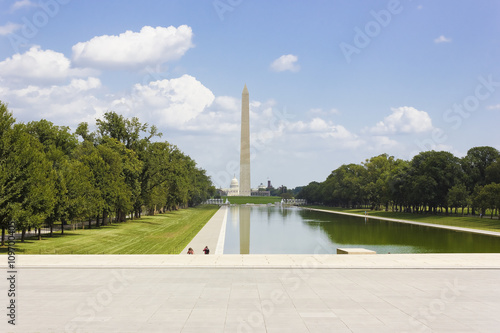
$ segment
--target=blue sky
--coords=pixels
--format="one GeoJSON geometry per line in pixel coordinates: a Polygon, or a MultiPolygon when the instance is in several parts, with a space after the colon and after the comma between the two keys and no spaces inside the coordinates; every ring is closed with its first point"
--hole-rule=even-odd
{"type": "Polygon", "coordinates": [[[8,103],[18,121],[47,119],[58,125],[68,125],[74,129],[82,120],[92,124],[108,109],[158,126],[166,139],[194,158],[212,177],[217,186],[227,187],[234,174],[238,177],[240,100],[244,83],[248,86],[251,101],[252,187],[271,179],[273,185],[301,186],[313,180],[322,181],[333,170],[345,163],[358,163],[384,152],[407,160],[424,149],[445,150],[462,157],[470,147],[488,145],[500,149],[498,125],[500,109],[500,3],[496,1],[294,1],[206,0],[161,1],[0,0],[0,100],[8,103]]]}

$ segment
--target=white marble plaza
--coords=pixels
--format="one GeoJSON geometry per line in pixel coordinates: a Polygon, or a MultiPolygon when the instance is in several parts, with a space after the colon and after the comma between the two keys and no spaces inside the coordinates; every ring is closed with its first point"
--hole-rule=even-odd
{"type": "Polygon", "coordinates": [[[497,314],[500,307],[500,254],[489,254],[395,255],[208,255],[183,256],[145,255],[80,255],[35,255],[17,256],[18,268],[17,326],[9,326],[5,317],[0,326],[1,332],[476,332],[497,332],[500,325],[500,319],[497,314]]]}

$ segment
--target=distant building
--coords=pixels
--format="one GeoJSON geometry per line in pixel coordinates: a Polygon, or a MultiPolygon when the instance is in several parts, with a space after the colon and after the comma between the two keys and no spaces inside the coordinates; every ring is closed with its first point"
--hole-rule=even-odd
{"type": "Polygon", "coordinates": [[[266,186],[261,183],[258,187],[257,189],[252,189],[251,194],[253,196],[270,196],[270,191],[268,191],[266,190],[266,186]]]}
{"type": "MultiPolygon", "coordinates": [[[[220,195],[223,196],[240,196],[239,188],[239,184],[237,178],[235,177],[231,180],[230,187],[228,188],[222,188],[218,190],[220,195]]],[[[256,189],[251,189],[250,194],[252,196],[270,196],[270,191],[267,191],[265,186],[261,183],[256,189]]]]}

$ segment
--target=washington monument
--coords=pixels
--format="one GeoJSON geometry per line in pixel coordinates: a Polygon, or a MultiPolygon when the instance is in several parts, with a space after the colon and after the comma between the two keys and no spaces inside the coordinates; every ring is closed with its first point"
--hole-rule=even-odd
{"type": "Polygon", "coordinates": [[[250,140],[249,117],[249,95],[248,90],[246,84],[245,85],[242,94],[241,128],[241,135],[240,158],[240,173],[239,196],[251,196],[250,177],[250,140]]]}

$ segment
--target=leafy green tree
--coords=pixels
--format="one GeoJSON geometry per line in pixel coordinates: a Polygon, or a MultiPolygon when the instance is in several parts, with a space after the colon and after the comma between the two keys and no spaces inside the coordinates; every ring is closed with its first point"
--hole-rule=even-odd
{"type": "Polygon", "coordinates": [[[391,175],[391,171],[395,163],[394,157],[383,154],[365,161],[364,165],[366,169],[365,192],[367,193],[367,197],[373,208],[379,209],[381,205],[385,205],[385,210],[388,210],[391,191],[390,193],[389,180],[391,175]]]}
{"type": "Polygon", "coordinates": [[[472,190],[476,186],[482,186],[486,184],[486,169],[493,163],[499,159],[500,155],[497,149],[487,146],[483,146],[479,147],[476,147],[469,149],[466,156],[462,159],[462,163],[464,171],[467,176],[467,182],[468,190],[472,190]]]}
{"type": "Polygon", "coordinates": [[[108,173],[106,162],[102,158],[97,148],[91,141],[84,141],[81,146],[79,146],[75,154],[76,158],[90,171],[90,180],[93,191],[92,191],[95,196],[95,200],[89,210],[84,211],[89,215],[85,216],[89,223],[87,227],[91,228],[92,219],[97,217],[96,224],[99,215],[106,205],[106,195],[108,192],[106,189],[106,183],[108,178],[113,176],[108,173]]]}
{"type": "Polygon", "coordinates": [[[101,138],[108,137],[113,138],[124,144],[126,148],[136,151],[136,153],[142,152],[153,137],[161,137],[163,133],[159,133],[155,125],[149,127],[148,123],[142,124],[140,123],[138,118],[135,117],[128,119],[114,112],[106,112],[104,115],[104,119],[97,119],[96,123],[98,128],[98,133],[101,138]],[[141,137],[142,133],[147,133],[148,135],[142,138],[141,137]]]}
{"type": "Polygon", "coordinates": [[[499,184],[500,182],[500,159],[497,159],[497,160],[493,162],[487,167],[485,171],[486,177],[486,184],[495,183],[499,184]]]}
{"type": "Polygon", "coordinates": [[[8,203],[11,209],[11,215],[8,217],[17,222],[17,229],[22,231],[21,241],[24,241],[25,233],[28,228],[36,228],[40,229],[45,219],[51,214],[56,202],[56,190],[54,184],[57,177],[50,162],[43,151],[43,146],[34,137],[27,133],[24,125],[18,124],[14,126],[12,133],[12,139],[4,170],[9,170],[8,175],[10,191],[9,196],[8,203]]]}
{"type": "MultiPolygon", "coordinates": [[[[133,152],[127,152],[122,143],[112,138],[106,138],[104,142],[97,146],[97,152],[104,163],[101,163],[96,171],[99,181],[97,185],[99,187],[103,202],[102,213],[102,220],[103,224],[110,213],[117,213],[124,217],[124,212],[131,211],[133,206],[133,189],[127,186],[123,160],[127,157],[120,154],[120,150],[124,155],[128,153],[128,158],[132,158],[133,152]]],[[[96,216],[97,226],[99,226],[99,220],[96,216]]]]}
{"type": "Polygon", "coordinates": [[[448,205],[453,208],[455,208],[455,212],[456,214],[458,208],[462,208],[462,216],[464,212],[464,207],[468,205],[469,203],[469,194],[467,190],[467,188],[464,183],[459,183],[455,185],[448,191],[448,205]]]}
{"type": "Polygon", "coordinates": [[[301,191],[298,193],[297,198],[301,199],[305,199],[310,204],[316,204],[323,203],[324,200],[321,191],[321,185],[319,182],[313,181],[308,184],[308,185],[303,187],[301,191]]]}
{"type": "MultiPolygon", "coordinates": [[[[92,218],[96,212],[95,207],[102,207],[102,198],[101,200],[99,189],[93,185],[93,175],[89,166],[78,159],[72,159],[64,168],[62,171],[66,180],[68,209],[68,214],[67,219],[71,221],[82,222],[86,219],[92,218]]],[[[64,228],[62,228],[60,233],[64,233],[64,228]]]]}
{"type": "Polygon", "coordinates": [[[9,112],[6,105],[0,101],[0,225],[2,229],[2,235],[1,244],[4,245],[5,235],[5,231],[9,224],[13,219],[14,206],[13,208],[12,204],[13,199],[18,195],[19,188],[16,185],[16,181],[12,164],[11,147],[13,143],[13,127],[15,120],[11,112],[9,112]]]}
{"type": "Polygon", "coordinates": [[[496,211],[497,213],[500,206],[500,184],[492,183],[490,184],[476,187],[473,197],[473,202],[475,206],[481,210],[481,214],[483,217],[486,213],[486,209],[491,209],[491,219],[496,211]]]}
{"type": "MultiPolygon", "coordinates": [[[[499,159],[500,154],[497,149],[487,146],[483,146],[479,147],[476,147],[469,149],[466,156],[461,160],[464,172],[466,186],[469,192],[475,192],[475,186],[483,186],[487,184],[486,177],[486,171],[490,165],[499,159]]],[[[475,214],[475,208],[474,200],[472,207],[472,214],[475,214]]]]}
{"type": "MultiPolygon", "coordinates": [[[[448,212],[447,199],[448,190],[461,180],[463,173],[459,159],[448,152],[440,151],[441,152],[431,151],[427,151],[420,153],[413,158],[411,162],[412,172],[412,177],[418,177],[413,181],[414,189],[423,195],[418,197],[422,201],[429,201],[424,203],[430,207],[432,211],[437,212],[437,207],[444,207],[448,212]],[[424,186],[428,186],[427,191],[432,193],[426,193],[424,186]]],[[[413,198],[418,198],[415,194],[413,198]]],[[[423,202],[417,203],[422,204],[423,202]]]]}
{"type": "Polygon", "coordinates": [[[411,168],[409,162],[399,159],[396,160],[388,178],[388,183],[390,200],[392,201],[394,206],[396,206],[396,210],[404,211],[409,209],[411,191],[409,186],[410,182],[410,172],[411,168]],[[399,209],[397,208],[399,205],[399,209]]]}
{"type": "Polygon", "coordinates": [[[15,120],[7,109],[6,105],[0,102],[0,207],[0,222],[2,226],[2,243],[4,243],[5,227],[13,220],[16,224],[16,228],[22,231],[21,241],[23,241],[27,229],[33,227],[40,228],[44,220],[53,210],[56,198],[54,184],[56,177],[50,162],[47,158],[42,145],[32,136],[28,132],[25,125],[19,124],[14,125],[15,120]]]}
{"type": "Polygon", "coordinates": [[[178,210],[176,209],[187,207],[189,199],[189,170],[192,166],[192,160],[186,156],[176,147],[171,150],[168,172],[166,175],[167,180],[168,192],[166,205],[166,209],[171,210],[178,210]]]}
{"type": "Polygon", "coordinates": [[[206,175],[206,171],[195,166],[189,171],[190,179],[189,201],[188,204],[192,207],[198,205],[205,201],[214,195],[216,191],[215,187],[213,186],[209,176],[206,175]]]}
{"type": "Polygon", "coordinates": [[[46,120],[42,119],[43,120],[30,122],[26,126],[27,132],[41,143],[47,157],[51,163],[56,176],[55,184],[55,203],[53,211],[48,215],[45,221],[50,228],[51,237],[53,233],[53,227],[55,223],[61,221],[62,224],[61,229],[63,230],[64,224],[68,219],[69,214],[68,193],[65,176],[63,170],[69,162],[72,155],[78,143],[75,135],[70,133],[69,127],[62,127],[56,126],[52,123],[46,120]]]}
{"type": "Polygon", "coordinates": [[[135,207],[136,216],[140,217],[141,207],[144,205],[150,214],[154,214],[157,205],[161,206],[166,205],[166,203],[168,192],[168,180],[166,176],[169,174],[171,159],[171,153],[174,149],[168,142],[154,142],[147,146],[146,151],[143,155],[143,166],[140,177],[141,188],[141,192],[140,196],[141,200],[135,207]]]}

